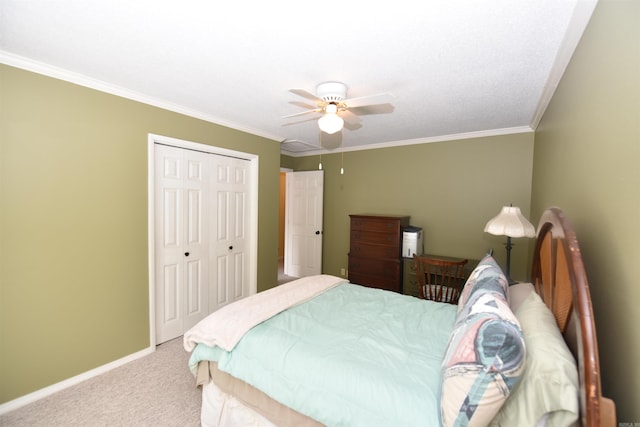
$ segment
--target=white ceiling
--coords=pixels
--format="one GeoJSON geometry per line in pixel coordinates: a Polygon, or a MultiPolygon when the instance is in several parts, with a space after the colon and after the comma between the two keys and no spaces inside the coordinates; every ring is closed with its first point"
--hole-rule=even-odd
{"type": "Polygon", "coordinates": [[[220,2],[209,0],[0,0],[0,61],[6,63],[173,110],[281,142],[286,154],[309,155],[328,149],[338,151],[529,131],[535,129],[598,0],[397,0],[393,2],[348,1],[240,0],[220,2]],[[348,98],[384,93],[393,94],[393,101],[375,114],[360,115],[358,126],[343,129],[342,135],[325,140],[321,150],[315,113],[289,119],[281,117],[305,111],[300,105],[311,103],[288,90],[300,88],[313,93],[317,84],[327,81],[339,81],[348,85],[348,98]]]}

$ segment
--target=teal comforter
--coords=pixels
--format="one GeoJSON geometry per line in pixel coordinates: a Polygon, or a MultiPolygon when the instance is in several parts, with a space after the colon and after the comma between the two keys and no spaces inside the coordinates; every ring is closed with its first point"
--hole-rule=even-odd
{"type": "Polygon", "coordinates": [[[454,324],[457,306],[423,300],[390,292],[345,283],[329,290],[307,302],[293,307],[252,328],[231,352],[199,344],[193,352],[189,363],[192,368],[201,360],[218,361],[218,368],[260,389],[276,400],[329,426],[439,426],[439,390],[441,381],[440,370],[448,339],[454,324]]]}

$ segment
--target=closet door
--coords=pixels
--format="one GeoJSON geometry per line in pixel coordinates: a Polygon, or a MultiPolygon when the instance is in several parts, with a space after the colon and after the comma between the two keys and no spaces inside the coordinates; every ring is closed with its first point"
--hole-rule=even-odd
{"type": "Polygon", "coordinates": [[[156,334],[157,344],[180,336],[209,313],[209,237],[210,231],[208,225],[210,166],[212,156],[199,152],[161,145],[155,145],[155,168],[155,222],[156,334]]]}
{"type": "Polygon", "coordinates": [[[214,173],[212,177],[212,195],[213,205],[211,213],[211,227],[215,229],[212,234],[213,238],[210,247],[210,281],[215,284],[210,295],[210,304],[213,311],[229,303],[240,299],[249,295],[249,262],[250,258],[248,250],[250,185],[249,177],[250,165],[248,161],[231,157],[215,156],[214,173]]]}

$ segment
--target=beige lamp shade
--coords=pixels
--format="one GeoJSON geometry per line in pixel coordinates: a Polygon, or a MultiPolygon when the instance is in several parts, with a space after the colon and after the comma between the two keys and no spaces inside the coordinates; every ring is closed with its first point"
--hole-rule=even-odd
{"type": "Polygon", "coordinates": [[[494,235],[502,235],[515,238],[522,237],[536,237],[536,231],[534,227],[521,213],[520,208],[511,206],[504,206],[499,214],[490,220],[485,226],[484,231],[494,235]]]}

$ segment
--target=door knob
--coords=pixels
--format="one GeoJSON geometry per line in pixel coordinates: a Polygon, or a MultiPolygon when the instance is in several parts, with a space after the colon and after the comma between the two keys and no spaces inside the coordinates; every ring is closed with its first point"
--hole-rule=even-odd
{"type": "Polygon", "coordinates": [[[185,252],[185,254],[184,255],[188,257],[190,253],[189,252],[185,252]]]}
{"type": "Polygon", "coordinates": [[[230,251],[233,250],[233,246],[229,246],[229,248],[228,248],[230,251]]]}
{"type": "Polygon", "coordinates": [[[320,231],[318,230],[314,233],[317,235],[321,234],[320,233],[320,231]]]}

